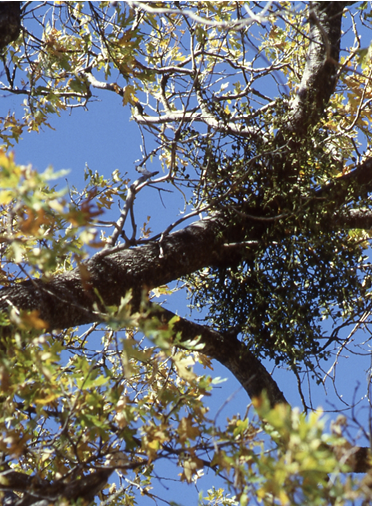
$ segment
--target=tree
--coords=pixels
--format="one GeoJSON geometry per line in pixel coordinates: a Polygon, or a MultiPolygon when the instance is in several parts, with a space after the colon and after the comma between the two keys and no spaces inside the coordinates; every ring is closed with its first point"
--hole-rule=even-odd
{"type": "Polygon", "coordinates": [[[317,412],[307,418],[292,408],[261,360],[286,365],[297,377],[301,393],[304,380],[321,381],[325,360],[335,360],[350,344],[355,328],[367,328],[371,311],[371,268],[366,254],[371,226],[372,159],[369,152],[371,87],[370,49],[362,43],[370,27],[371,14],[366,4],[331,2],[265,4],[232,2],[31,3],[14,10],[1,9],[0,16],[12,16],[8,34],[4,32],[2,91],[25,97],[23,118],[12,112],[2,118],[1,131],[4,147],[1,154],[2,258],[0,381],[1,385],[0,488],[6,501],[17,506],[92,501],[97,494],[105,504],[135,504],[135,490],[156,500],[151,488],[160,460],[175,461],[181,468],[181,479],[192,484],[207,467],[224,481],[225,491],[216,489],[200,500],[202,504],[343,504],[355,500],[371,501],[369,481],[370,451],[347,440],[347,423],[341,416],[333,426],[333,435],[327,436],[317,412]],[[132,183],[116,170],[109,179],[86,168],[86,188],[70,191],[70,200],[48,182],[56,177],[50,168],[43,174],[17,164],[9,149],[24,133],[48,127],[51,116],[78,107],[87,108],[97,92],[114,92],[123,106],[130,107],[143,136],[142,158],[136,166],[140,177],[132,183]],[[193,370],[196,362],[210,368],[210,358],[224,364],[245,388],[258,415],[232,419],[222,428],[210,419],[202,397],[209,396],[214,380],[193,370]],[[185,214],[173,218],[162,232],[153,235],[147,222],[138,232],[134,203],[139,192],[150,187],[161,193],[173,188],[185,196],[185,214]],[[162,294],[172,297],[174,280],[187,288],[193,309],[209,308],[203,325],[180,317],[153,301],[162,294]],[[102,347],[97,353],[89,343],[97,330],[102,330],[102,347]],[[352,32],[355,45],[346,51],[342,39],[352,32]],[[162,163],[163,175],[150,169],[154,156],[162,163]],[[363,479],[343,478],[350,471],[367,473],[363,479]],[[119,473],[120,486],[107,484],[113,472],[119,473]],[[116,197],[123,200],[122,210],[112,211],[116,197]],[[17,18],[23,19],[19,38],[17,18]]]}

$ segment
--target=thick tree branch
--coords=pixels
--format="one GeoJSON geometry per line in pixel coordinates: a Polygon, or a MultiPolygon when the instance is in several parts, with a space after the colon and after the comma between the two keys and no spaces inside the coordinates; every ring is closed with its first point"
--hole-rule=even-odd
{"type": "MultiPolygon", "coordinates": [[[[47,324],[49,329],[67,328],[100,320],[100,299],[107,306],[119,304],[122,297],[131,289],[133,308],[138,307],[142,296],[142,292],[170,282],[207,266],[219,265],[223,262],[230,263],[233,257],[231,252],[223,248],[223,244],[242,240],[245,232],[243,223],[234,225],[228,224],[219,214],[197,222],[181,230],[177,231],[147,245],[111,254],[106,250],[95,255],[83,265],[84,275],[79,267],[73,271],[62,274],[47,282],[38,279],[28,280],[13,286],[0,289],[0,311],[5,311],[14,306],[19,309],[28,310],[37,310],[40,316],[47,324]]],[[[259,239],[262,233],[262,224],[252,221],[252,239],[259,239]]],[[[245,225],[249,227],[247,219],[245,225]]]]}
{"type": "Polygon", "coordinates": [[[339,213],[335,214],[333,221],[336,227],[344,229],[359,229],[370,230],[372,227],[372,211],[369,209],[346,209],[339,213]]]}
{"type": "MultiPolygon", "coordinates": [[[[99,305],[101,300],[106,306],[117,305],[128,290],[132,290],[134,307],[139,304],[143,291],[162,285],[208,266],[231,265],[239,254],[239,248],[227,248],[227,244],[238,244],[242,241],[246,242],[248,236],[251,244],[261,240],[263,232],[270,226],[275,226],[275,220],[264,220],[242,213],[233,225],[217,214],[194,223],[189,226],[143,246],[110,254],[108,250],[98,253],[83,265],[87,272],[82,279],[81,268],[57,276],[47,283],[39,279],[28,280],[0,290],[0,311],[5,311],[12,307],[25,310],[37,310],[50,329],[66,328],[97,321],[101,318],[100,312],[105,308],[99,305]]],[[[348,201],[351,190],[365,184],[365,194],[371,185],[372,160],[368,160],[353,172],[336,180],[315,193],[315,199],[328,200],[329,211],[333,210],[335,228],[342,226],[349,228],[371,228],[371,212],[367,210],[338,210],[348,201]]]]}
{"type": "Polygon", "coordinates": [[[95,495],[99,493],[106,484],[109,477],[113,473],[113,468],[103,468],[84,476],[82,476],[77,479],[69,481],[62,479],[52,483],[39,477],[31,476],[8,469],[0,472],[0,491],[15,491],[23,493],[23,497],[15,499],[11,502],[12,506],[30,506],[37,503],[43,506],[59,503],[62,498],[72,502],[80,500],[85,504],[90,504],[93,500],[95,495]]]}
{"type": "Polygon", "coordinates": [[[17,39],[19,35],[21,27],[21,2],[14,2],[6,1],[4,2],[0,2],[0,51],[13,41],[17,39]]]}
{"type": "Polygon", "coordinates": [[[316,124],[329,100],[336,84],[340,47],[342,14],[346,4],[345,2],[312,2],[310,8],[310,30],[309,37],[311,41],[304,70],[298,92],[291,102],[289,117],[286,125],[287,129],[301,136],[305,135],[310,125],[316,124]]]}
{"type": "MultiPolygon", "coordinates": [[[[181,332],[182,336],[182,341],[193,340],[198,336],[200,337],[200,343],[205,344],[201,352],[216,360],[229,369],[246,391],[250,398],[258,397],[265,391],[272,406],[278,403],[287,403],[286,399],[276,383],[256,356],[249,350],[245,344],[240,341],[233,335],[225,336],[206,326],[203,326],[179,317],[179,321],[174,326],[175,333],[181,332]]],[[[164,320],[168,321],[176,315],[163,307],[159,313],[159,317],[164,320]]]]}
{"type": "MultiPolygon", "coordinates": [[[[121,298],[129,290],[133,290],[134,304],[139,303],[143,289],[151,289],[174,280],[208,266],[225,264],[230,265],[237,248],[227,248],[225,244],[237,244],[248,239],[253,243],[260,240],[267,227],[275,225],[275,221],[259,220],[260,216],[250,216],[243,214],[234,226],[217,214],[194,223],[183,229],[163,237],[144,246],[110,254],[107,250],[96,254],[85,264],[89,278],[82,282],[79,268],[56,277],[47,283],[37,279],[23,282],[0,290],[0,311],[4,311],[13,306],[19,309],[39,311],[39,315],[48,325],[49,329],[69,327],[99,321],[100,313],[94,305],[99,303],[98,292],[105,305],[119,304],[121,298]]],[[[367,209],[341,209],[344,205],[357,197],[366,198],[372,190],[372,158],[369,158],[354,170],[314,192],[315,202],[326,203],[329,211],[333,216],[335,227],[360,228],[370,229],[372,224],[371,212],[367,209]]]]}
{"type": "Polygon", "coordinates": [[[372,190],[372,158],[368,158],[352,171],[342,176],[335,179],[315,192],[316,198],[323,198],[329,202],[333,202],[338,207],[345,203],[349,202],[356,198],[361,199],[365,199],[372,190]]]}

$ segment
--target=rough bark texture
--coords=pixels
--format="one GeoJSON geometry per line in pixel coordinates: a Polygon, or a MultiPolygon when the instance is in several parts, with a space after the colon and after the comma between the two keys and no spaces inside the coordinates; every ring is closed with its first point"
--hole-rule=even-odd
{"type": "Polygon", "coordinates": [[[0,2],[0,51],[5,47],[11,42],[17,39],[19,35],[21,27],[21,2],[10,2],[6,1],[4,2],[0,2]]]}
{"type": "Polygon", "coordinates": [[[287,126],[289,130],[301,136],[305,135],[309,126],[315,125],[322,114],[334,90],[337,78],[337,73],[340,49],[342,12],[346,6],[345,2],[311,2],[309,15],[310,31],[309,35],[310,43],[305,67],[297,95],[290,105],[290,114],[287,126]]]}
{"type": "MultiPolygon", "coordinates": [[[[223,245],[244,240],[248,230],[251,240],[259,240],[264,229],[274,224],[260,221],[259,217],[246,218],[242,216],[240,221],[233,225],[228,225],[221,216],[217,215],[198,221],[183,229],[168,235],[159,241],[155,241],[143,246],[113,253],[97,254],[85,263],[89,278],[82,280],[80,268],[60,275],[47,283],[37,279],[29,280],[0,290],[0,311],[4,311],[13,306],[25,310],[38,310],[40,316],[47,324],[49,329],[64,328],[100,321],[100,313],[94,310],[93,304],[100,304],[95,292],[99,293],[105,305],[117,305],[128,290],[132,290],[134,307],[140,302],[142,292],[170,282],[207,266],[229,265],[236,260],[236,251],[232,252],[223,245]]],[[[316,202],[320,199],[336,201],[333,205],[335,209],[333,217],[335,228],[346,227],[371,228],[371,212],[362,210],[336,211],[349,199],[350,187],[362,187],[362,191],[372,191],[372,160],[367,160],[354,171],[315,193],[316,202]]]]}
{"type": "Polygon", "coordinates": [[[121,298],[129,290],[133,290],[133,304],[139,303],[143,289],[151,289],[194,271],[218,260],[218,248],[224,241],[216,239],[221,229],[218,222],[209,219],[192,225],[180,231],[171,234],[162,241],[104,256],[96,255],[85,264],[89,278],[82,282],[79,269],[58,276],[48,283],[37,280],[26,281],[14,287],[3,289],[0,293],[0,309],[4,311],[10,303],[21,309],[38,310],[41,318],[48,324],[48,328],[62,328],[94,322],[100,319],[100,314],[93,311],[93,304],[100,302],[93,291],[97,290],[106,305],[119,304],[121,298]]]}
{"type": "MultiPolygon", "coordinates": [[[[48,283],[34,279],[0,290],[0,310],[4,311],[13,305],[20,309],[39,311],[39,315],[47,324],[49,329],[63,328],[100,321],[100,313],[94,311],[93,304],[99,304],[99,298],[94,294],[97,290],[106,306],[119,304],[122,297],[131,289],[133,307],[137,307],[141,299],[142,292],[170,282],[204,267],[223,263],[228,265],[233,257],[232,253],[223,248],[224,243],[241,241],[249,219],[236,225],[227,225],[223,218],[217,215],[210,218],[198,221],[157,241],[152,242],[147,245],[110,254],[109,251],[95,255],[85,263],[87,274],[82,281],[80,269],[57,276],[48,283]]],[[[252,221],[252,239],[258,239],[262,231],[262,224],[252,221]]]]}
{"type": "Polygon", "coordinates": [[[13,506],[29,506],[33,504],[40,506],[46,506],[56,503],[62,499],[73,502],[81,499],[85,505],[92,502],[95,495],[99,493],[106,484],[113,470],[109,468],[102,468],[88,475],[79,477],[79,479],[72,479],[68,482],[62,480],[51,483],[47,480],[37,479],[34,477],[8,469],[0,473],[0,490],[11,490],[24,493],[22,498],[13,494],[6,504],[13,506]]]}
{"type": "MultiPolygon", "coordinates": [[[[217,360],[231,372],[241,384],[248,394],[250,398],[259,397],[264,390],[272,406],[278,403],[287,403],[283,394],[274,380],[254,354],[241,342],[233,335],[225,336],[205,326],[200,325],[182,318],[174,325],[175,333],[182,332],[182,340],[194,340],[197,336],[201,338],[200,342],[204,344],[203,353],[217,360]]],[[[167,321],[174,317],[174,313],[164,309],[159,316],[167,321]]]]}

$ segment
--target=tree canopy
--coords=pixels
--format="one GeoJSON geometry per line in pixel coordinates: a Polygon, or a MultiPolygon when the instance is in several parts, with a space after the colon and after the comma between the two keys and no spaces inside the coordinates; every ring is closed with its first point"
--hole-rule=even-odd
{"type": "MultiPolygon", "coordinates": [[[[157,489],[164,461],[179,465],[173,477],[196,487],[206,469],[215,474],[218,486],[199,496],[200,505],[235,504],[350,504],[371,501],[369,431],[353,412],[349,420],[338,407],[331,432],[304,393],[305,384],[319,384],[335,372],[342,353],[370,354],[370,329],[372,272],[368,252],[372,226],[371,105],[372,101],[370,33],[372,13],[368,3],[342,2],[4,2],[0,3],[1,98],[20,96],[23,113],[12,110],[0,118],[1,287],[0,292],[0,492],[4,504],[19,506],[100,502],[104,504],[175,504],[157,489]],[[118,107],[129,108],[142,136],[141,158],[135,161],[138,179],[129,180],[124,167],[102,174],[83,167],[86,187],[64,191],[55,181],[64,175],[17,164],[17,146],[24,136],[53,127],[53,118],[81,108],[88,110],[98,95],[103,104],[108,93],[116,95],[118,107]],[[249,396],[242,412],[220,425],[208,413],[206,401],[218,381],[196,366],[212,369],[212,358],[228,368],[249,396]],[[183,196],[184,210],[169,217],[161,230],[152,231],[151,214],[141,228],[136,217],[136,196],[146,188],[161,196],[171,190],[183,196]],[[286,367],[298,383],[305,413],[291,407],[268,367],[286,367]],[[164,295],[170,302],[178,290],[187,291],[192,317],[184,318],[161,305],[164,295]],[[357,424],[367,443],[357,446],[349,422],[357,424]],[[355,333],[363,329],[366,334],[354,341],[355,333]]],[[[370,406],[370,382],[365,383],[366,401],[370,406]]]]}

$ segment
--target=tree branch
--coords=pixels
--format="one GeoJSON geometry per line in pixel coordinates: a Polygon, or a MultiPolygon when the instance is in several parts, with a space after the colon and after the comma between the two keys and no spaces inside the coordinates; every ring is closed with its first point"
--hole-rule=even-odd
{"type": "MultiPolygon", "coordinates": [[[[183,229],[161,237],[160,241],[155,241],[143,246],[110,254],[107,250],[98,253],[84,264],[84,281],[78,266],[74,271],[64,273],[47,282],[40,279],[27,280],[18,284],[0,289],[0,311],[6,311],[12,307],[25,310],[37,310],[41,319],[45,321],[48,329],[68,328],[74,326],[95,322],[101,319],[100,311],[105,309],[101,302],[108,306],[119,305],[121,298],[131,289],[133,310],[139,306],[142,296],[142,292],[167,283],[208,266],[218,265],[231,261],[231,253],[222,246],[230,242],[239,242],[244,237],[245,231],[241,224],[232,225],[219,215],[195,222],[183,229]]],[[[252,240],[258,240],[262,234],[262,224],[252,221],[252,240]]],[[[245,226],[249,226],[248,219],[245,226]]]]}
{"type": "Polygon", "coordinates": [[[92,473],[75,480],[67,481],[62,479],[52,483],[39,477],[31,476],[8,469],[4,471],[0,472],[0,490],[23,492],[23,497],[11,502],[12,506],[30,506],[33,504],[42,502],[43,506],[58,503],[63,498],[68,500],[74,502],[80,499],[84,503],[91,503],[96,495],[106,484],[109,477],[113,473],[113,468],[101,468],[92,473]]]}
{"type": "Polygon", "coordinates": [[[339,213],[335,214],[333,221],[336,227],[347,229],[361,229],[368,230],[372,228],[372,210],[365,208],[360,209],[346,209],[339,213]]]}
{"type": "Polygon", "coordinates": [[[311,2],[309,19],[310,23],[310,30],[309,37],[311,41],[304,70],[298,92],[291,102],[289,118],[285,128],[301,136],[305,135],[310,125],[315,125],[323,112],[336,85],[340,47],[342,15],[346,2],[311,2]]]}
{"type": "Polygon", "coordinates": [[[17,39],[19,35],[21,28],[21,2],[14,2],[6,1],[4,2],[0,2],[0,51],[13,41],[17,39]]]}
{"type": "Polygon", "coordinates": [[[340,206],[345,203],[353,199],[358,198],[365,199],[372,190],[372,157],[368,158],[352,171],[342,176],[335,179],[315,192],[315,196],[318,198],[323,198],[334,202],[336,206],[340,206]]]}
{"type": "MultiPolygon", "coordinates": [[[[200,337],[200,343],[205,344],[201,352],[207,355],[211,358],[216,360],[229,369],[231,372],[241,384],[251,399],[255,397],[259,397],[265,391],[272,406],[278,403],[287,403],[286,399],[276,383],[257,357],[249,350],[245,344],[240,341],[233,335],[225,336],[206,326],[200,325],[180,317],[179,320],[175,323],[174,328],[175,334],[181,331],[182,337],[182,341],[193,340],[198,336],[200,337]]],[[[158,314],[161,319],[168,322],[176,315],[163,307],[158,314]]]]}
{"type": "MultiPolygon", "coordinates": [[[[200,335],[200,342],[205,344],[202,352],[212,358],[217,360],[229,370],[241,384],[251,399],[260,396],[265,391],[272,407],[279,403],[288,403],[275,381],[258,359],[247,347],[234,336],[226,337],[211,329],[179,317],[178,321],[174,326],[174,332],[182,332],[182,340],[193,340],[200,335]]],[[[345,448],[336,446],[332,448],[337,457],[344,460],[353,473],[367,473],[371,468],[371,450],[366,447],[353,446],[347,443],[345,448]]],[[[168,322],[176,315],[163,307],[158,313],[158,317],[168,322]]]]}

